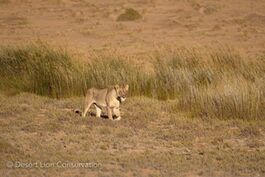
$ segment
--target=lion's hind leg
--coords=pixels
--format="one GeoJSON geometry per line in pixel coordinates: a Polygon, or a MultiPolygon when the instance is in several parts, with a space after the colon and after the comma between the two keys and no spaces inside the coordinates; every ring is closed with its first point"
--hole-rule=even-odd
{"type": "Polygon", "coordinates": [[[96,117],[100,117],[101,115],[102,109],[95,104],[96,112],[96,117]]]}
{"type": "Polygon", "coordinates": [[[82,116],[83,117],[85,117],[89,109],[94,102],[93,99],[93,95],[91,90],[89,90],[85,99],[84,110],[82,116]]]}
{"type": "Polygon", "coordinates": [[[84,111],[82,115],[82,117],[85,117],[90,107],[93,103],[92,100],[91,102],[85,105],[85,107],[84,111]]]}

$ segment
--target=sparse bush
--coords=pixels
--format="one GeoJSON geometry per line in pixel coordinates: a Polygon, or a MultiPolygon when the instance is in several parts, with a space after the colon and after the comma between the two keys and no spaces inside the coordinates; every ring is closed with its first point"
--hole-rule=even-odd
{"type": "Polygon", "coordinates": [[[137,20],[142,18],[143,17],[139,14],[140,13],[132,8],[127,8],[129,9],[126,9],[124,13],[120,14],[117,18],[117,21],[132,21],[137,20]]]}
{"type": "Polygon", "coordinates": [[[0,5],[3,4],[11,3],[10,2],[10,0],[0,0],[0,5]]]}

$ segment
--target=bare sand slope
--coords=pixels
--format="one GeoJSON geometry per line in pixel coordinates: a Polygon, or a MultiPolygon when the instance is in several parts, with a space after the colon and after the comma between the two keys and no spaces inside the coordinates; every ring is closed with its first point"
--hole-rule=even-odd
{"type": "Polygon", "coordinates": [[[187,46],[227,44],[232,46],[249,54],[256,54],[261,51],[264,51],[265,43],[265,0],[229,0],[225,1],[209,0],[181,0],[177,1],[173,0],[130,0],[126,1],[118,0],[40,0],[0,0],[0,34],[1,44],[6,44],[22,42],[39,39],[81,50],[81,54],[91,50],[103,50],[107,48],[118,48],[127,54],[137,54],[146,53],[159,44],[173,44],[177,46],[187,46]],[[134,21],[126,22],[117,21],[117,16],[122,13],[127,8],[134,8],[142,15],[142,19],[134,21]]]}

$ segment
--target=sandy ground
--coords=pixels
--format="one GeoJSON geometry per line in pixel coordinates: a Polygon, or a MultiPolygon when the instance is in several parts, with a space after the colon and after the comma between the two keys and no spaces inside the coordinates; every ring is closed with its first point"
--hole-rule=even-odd
{"type": "Polygon", "coordinates": [[[261,177],[265,175],[265,122],[259,121],[223,120],[199,118],[193,119],[183,113],[172,109],[175,101],[160,101],[143,97],[136,97],[126,100],[122,106],[122,121],[111,121],[107,119],[90,116],[82,118],[71,110],[82,105],[82,98],[75,98],[56,100],[25,93],[10,97],[0,94],[0,176],[6,177],[21,176],[97,176],[102,177],[121,176],[143,176],[156,177],[160,176],[199,177],[261,177]],[[80,168],[63,167],[61,163],[94,163],[94,167],[80,168]],[[33,167],[25,166],[26,163],[39,163],[33,167]]]}
{"type": "Polygon", "coordinates": [[[41,0],[0,0],[0,34],[1,44],[20,43],[28,41],[40,39],[55,44],[75,49],[86,55],[90,50],[104,50],[110,48],[119,49],[122,53],[131,54],[145,54],[155,49],[161,45],[167,44],[186,47],[197,46],[229,45],[245,53],[255,55],[264,50],[265,44],[265,0],[228,0],[224,1],[210,0],[181,0],[177,1],[173,0],[130,0],[126,1],[118,0],[41,0]],[[118,15],[124,12],[125,8],[135,8],[144,18],[136,21],[122,22],[116,20],[118,15]]]}

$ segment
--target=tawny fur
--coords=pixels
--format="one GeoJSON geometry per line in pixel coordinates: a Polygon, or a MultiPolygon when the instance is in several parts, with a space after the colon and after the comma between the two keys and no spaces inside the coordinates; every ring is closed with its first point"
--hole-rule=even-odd
{"type": "Polygon", "coordinates": [[[88,89],[87,93],[86,94],[84,107],[84,111],[82,112],[79,110],[75,110],[75,112],[85,117],[91,105],[94,105],[96,109],[96,117],[100,117],[101,116],[102,108],[107,108],[107,114],[109,119],[113,120],[113,115],[117,116],[118,117],[114,120],[120,120],[121,119],[120,110],[120,106],[121,102],[125,101],[128,92],[129,86],[129,85],[122,86],[116,85],[115,86],[111,86],[107,88],[101,89],[92,88],[88,89]]]}

